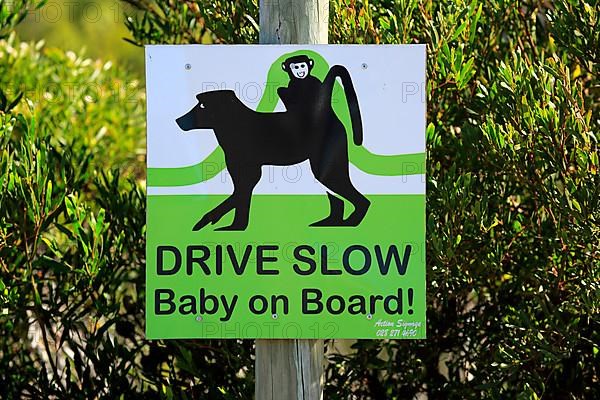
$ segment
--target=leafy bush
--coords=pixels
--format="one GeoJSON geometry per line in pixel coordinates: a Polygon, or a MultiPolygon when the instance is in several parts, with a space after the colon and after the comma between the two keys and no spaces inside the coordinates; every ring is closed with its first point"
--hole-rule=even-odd
{"type": "MultiPolygon", "coordinates": [[[[340,343],[328,341],[327,398],[406,399],[422,393],[430,399],[503,398],[600,399],[600,211],[598,65],[600,45],[597,4],[574,0],[535,2],[486,1],[332,0],[330,43],[427,43],[428,47],[428,222],[428,339],[423,341],[363,340],[352,343],[351,351],[333,352],[340,343]]],[[[97,99],[87,103],[85,91],[57,102],[28,94],[40,81],[96,83],[103,87],[132,80],[122,72],[76,56],[19,43],[13,38],[0,44],[0,86],[15,82],[1,99],[0,232],[0,398],[45,397],[84,398],[251,398],[253,391],[252,341],[146,341],[143,334],[144,194],[140,185],[142,130],[141,95],[97,99]],[[20,91],[26,94],[14,109],[20,91]],[[106,164],[120,168],[108,173],[106,164]],[[104,126],[107,134],[97,137],[104,126]]],[[[257,11],[255,2],[130,1],[142,11],[142,17],[128,21],[135,43],[256,42],[257,11]]]]}
{"type": "Polygon", "coordinates": [[[153,0],[122,0],[142,13],[142,17],[130,16],[125,23],[133,35],[132,43],[140,45],[147,44],[176,43],[248,43],[258,39],[258,9],[256,0],[239,0],[185,1],[169,0],[165,1],[153,0]]]}
{"type": "Polygon", "coordinates": [[[143,90],[138,80],[115,67],[113,63],[85,58],[70,51],[64,52],[54,48],[45,49],[43,42],[32,44],[18,42],[13,34],[0,44],[0,58],[3,72],[0,76],[0,86],[9,97],[23,94],[28,101],[21,103],[17,110],[29,116],[37,116],[40,127],[53,133],[53,140],[69,144],[73,152],[92,152],[100,170],[104,167],[107,160],[111,160],[111,165],[123,169],[126,174],[132,174],[139,178],[143,177],[143,164],[145,153],[145,138],[143,132],[145,117],[143,111],[144,97],[143,90]]]}
{"type": "Polygon", "coordinates": [[[84,49],[88,57],[106,60],[119,60],[119,64],[143,76],[144,66],[143,49],[129,45],[122,39],[129,34],[124,23],[128,15],[134,14],[130,7],[125,6],[118,0],[50,0],[36,10],[30,8],[26,17],[16,30],[20,39],[26,41],[38,41],[42,38],[47,46],[68,50],[77,50],[84,49]]]}

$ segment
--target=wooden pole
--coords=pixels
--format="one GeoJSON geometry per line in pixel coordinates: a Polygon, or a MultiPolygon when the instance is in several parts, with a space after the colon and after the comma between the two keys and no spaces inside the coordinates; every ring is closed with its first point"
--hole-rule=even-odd
{"type": "Polygon", "coordinates": [[[260,27],[259,40],[260,44],[328,44],[329,0],[260,0],[259,9],[259,21],[260,27]]]}
{"type": "Polygon", "coordinates": [[[318,400],[323,398],[323,340],[289,340],[285,339],[269,340],[256,340],[256,350],[255,371],[256,377],[255,400],[318,400]]]}
{"type": "MultiPolygon", "coordinates": [[[[256,350],[255,371],[256,379],[255,400],[323,400],[323,363],[324,359],[323,348],[323,340],[256,340],[256,350]]],[[[328,38],[329,0],[260,0],[260,26],[259,43],[264,44],[327,44],[328,38]]]]}

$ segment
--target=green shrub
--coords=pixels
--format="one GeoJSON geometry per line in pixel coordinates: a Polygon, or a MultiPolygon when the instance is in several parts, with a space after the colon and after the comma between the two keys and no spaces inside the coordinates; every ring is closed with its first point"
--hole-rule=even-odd
{"type": "Polygon", "coordinates": [[[249,43],[258,40],[258,9],[256,0],[236,0],[186,1],[168,0],[164,1],[156,0],[122,0],[143,14],[141,17],[131,16],[127,19],[126,24],[133,34],[133,39],[128,39],[133,43],[138,45],[149,44],[174,43],[249,43]]]}
{"type": "Polygon", "coordinates": [[[88,57],[106,60],[119,60],[119,64],[143,76],[144,69],[143,49],[129,45],[123,39],[128,33],[124,22],[126,18],[125,14],[133,14],[131,8],[121,4],[119,0],[50,0],[36,10],[30,10],[27,16],[16,30],[20,39],[26,41],[38,41],[43,38],[47,46],[68,50],[78,51],[84,48],[88,57]]]}
{"type": "MultiPolygon", "coordinates": [[[[428,222],[428,339],[423,341],[361,340],[353,343],[351,351],[328,353],[327,398],[408,399],[422,392],[430,399],[593,399],[600,397],[600,210],[598,64],[600,47],[597,4],[574,0],[535,2],[488,1],[332,0],[331,43],[426,43],[428,47],[428,222]]],[[[137,89],[115,95],[112,85],[135,81],[123,71],[61,51],[23,44],[10,37],[0,45],[0,185],[0,398],[252,398],[253,389],[253,341],[145,341],[143,332],[145,199],[140,179],[143,175],[143,96],[137,89]],[[72,81],[80,90],[73,96],[60,96],[72,81]],[[94,96],[89,83],[98,84],[107,95],[94,96]]],[[[143,16],[128,22],[135,43],[256,42],[257,11],[255,2],[129,1],[139,7],[143,16]]],[[[3,33],[15,26],[1,18],[3,33]]]]}
{"type": "Polygon", "coordinates": [[[25,100],[16,109],[28,116],[37,116],[40,127],[51,132],[53,141],[68,144],[73,152],[91,151],[101,170],[108,159],[112,167],[121,168],[126,175],[132,174],[140,179],[144,176],[145,142],[144,130],[145,122],[143,88],[138,80],[110,63],[85,58],[70,51],[65,52],[55,48],[45,48],[43,42],[32,44],[17,41],[13,34],[0,44],[0,56],[1,64],[0,86],[9,97],[23,93],[25,100]]]}

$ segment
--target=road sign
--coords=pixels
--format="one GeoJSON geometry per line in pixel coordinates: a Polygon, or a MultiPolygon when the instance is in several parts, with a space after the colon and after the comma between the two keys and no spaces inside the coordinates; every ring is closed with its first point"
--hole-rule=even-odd
{"type": "Polygon", "coordinates": [[[206,46],[146,46],[148,134],[147,300],[146,315],[148,338],[382,338],[412,339],[425,338],[425,47],[420,45],[206,46]]]}

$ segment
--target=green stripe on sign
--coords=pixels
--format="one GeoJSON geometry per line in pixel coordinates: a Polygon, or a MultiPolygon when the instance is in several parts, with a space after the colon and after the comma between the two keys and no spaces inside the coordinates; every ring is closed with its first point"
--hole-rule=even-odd
{"type": "MultiPolygon", "coordinates": [[[[332,105],[334,110],[346,128],[349,146],[349,161],[356,167],[367,174],[382,176],[397,176],[425,174],[426,153],[392,155],[380,155],[372,153],[364,147],[353,145],[352,132],[349,112],[343,87],[337,82],[333,90],[332,105]]],[[[223,150],[218,146],[210,155],[200,163],[186,167],[172,168],[147,168],[147,186],[160,187],[186,186],[202,182],[211,179],[226,168],[223,150]]],[[[289,57],[300,54],[304,54],[314,59],[313,75],[323,80],[329,70],[329,63],[319,54],[310,50],[300,50],[282,55],[272,65],[268,73],[266,89],[257,107],[257,112],[273,112],[279,99],[277,95],[277,87],[287,86],[290,77],[281,69],[281,63],[289,57]]]]}
{"type": "Polygon", "coordinates": [[[185,167],[173,168],[147,168],[147,186],[160,187],[165,187],[186,186],[202,182],[211,179],[225,169],[225,160],[222,148],[218,146],[212,153],[207,156],[205,160],[197,164],[185,167]]]}
{"type": "Polygon", "coordinates": [[[373,154],[363,147],[351,147],[349,150],[349,158],[351,163],[359,169],[364,172],[371,175],[386,176],[393,176],[416,175],[425,174],[426,153],[405,154],[397,155],[381,155],[373,154]]]}
{"type": "MultiPolygon", "coordinates": [[[[197,164],[185,167],[173,168],[147,168],[147,186],[158,187],[171,187],[193,185],[211,179],[225,169],[224,155],[221,148],[217,147],[205,160],[197,164]]],[[[425,167],[426,153],[395,155],[374,155],[362,147],[355,147],[350,150],[351,163],[364,172],[372,175],[387,176],[420,175],[425,173],[425,167]]]]}

